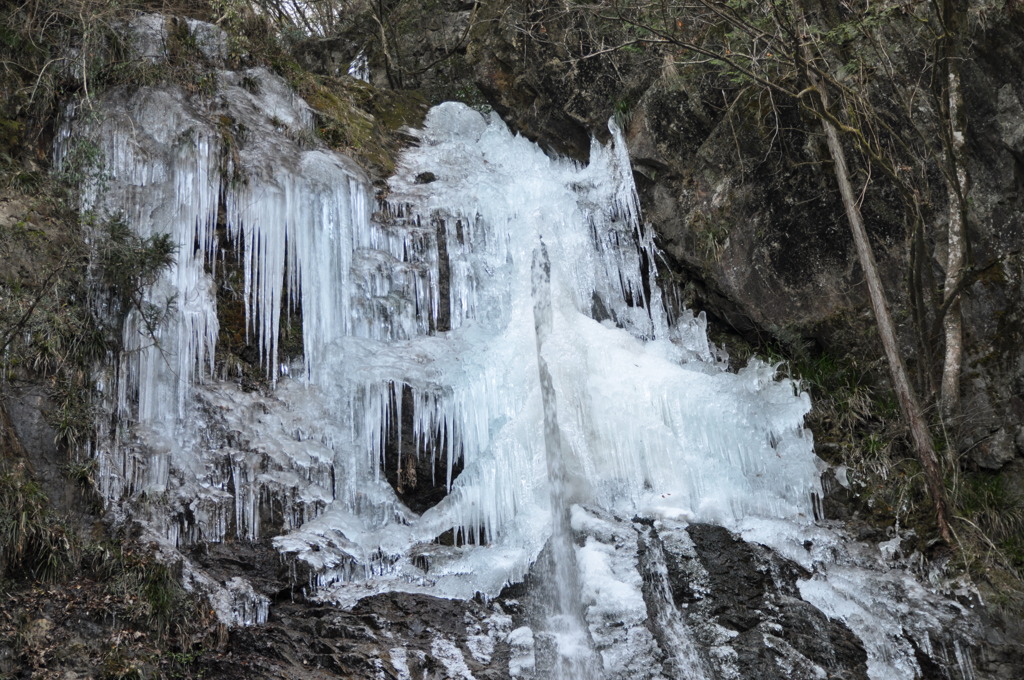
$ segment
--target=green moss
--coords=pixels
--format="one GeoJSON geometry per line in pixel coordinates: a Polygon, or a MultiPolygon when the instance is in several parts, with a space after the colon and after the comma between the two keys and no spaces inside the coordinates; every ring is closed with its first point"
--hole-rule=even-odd
{"type": "MultiPolygon", "coordinates": [[[[421,92],[413,91],[375,90],[367,86],[362,89],[362,103],[369,106],[374,116],[385,132],[394,132],[406,127],[421,127],[428,108],[428,102],[421,92]]],[[[483,106],[478,89],[472,93],[465,93],[464,104],[483,106]]]]}
{"type": "Polygon", "coordinates": [[[290,82],[317,113],[316,131],[329,147],[349,153],[380,178],[389,175],[393,172],[400,141],[395,132],[406,126],[415,126],[421,123],[427,108],[423,95],[413,91],[381,91],[361,81],[347,76],[339,77],[319,76],[303,71],[294,64],[289,64],[285,70],[290,82]]]}
{"type": "Polygon", "coordinates": [[[701,261],[714,263],[719,261],[724,250],[728,243],[730,232],[730,225],[719,215],[709,212],[699,211],[690,217],[689,225],[692,236],[694,249],[700,257],[701,261]]]}
{"type": "Polygon", "coordinates": [[[8,162],[16,155],[21,144],[24,133],[24,124],[19,121],[0,118],[0,160],[5,160],[8,162]]]}

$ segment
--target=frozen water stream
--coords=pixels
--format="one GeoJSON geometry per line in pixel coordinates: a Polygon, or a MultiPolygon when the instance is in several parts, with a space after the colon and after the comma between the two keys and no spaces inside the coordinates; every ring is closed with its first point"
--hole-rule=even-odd
{"type": "MultiPolygon", "coordinates": [[[[84,195],[83,207],[103,215],[121,214],[139,234],[170,233],[178,248],[176,264],[148,293],[151,304],[176,303],[153,338],[134,315],[126,323],[123,352],[101,381],[108,412],[98,440],[99,485],[111,512],[142,521],[170,550],[197,543],[270,537],[315,597],[345,606],[373,592],[404,590],[453,598],[492,597],[527,573],[549,541],[558,588],[548,630],[566,650],[563,677],[647,677],[644,660],[656,643],[644,627],[650,601],[669,603],[666,569],[653,528],[626,535],[611,517],[646,516],[670,526],[697,521],[730,526],[770,545],[799,546],[813,527],[812,495],[819,492],[819,463],[802,422],[810,401],[792,382],[775,380],[773,368],[756,361],[734,373],[706,337],[704,319],[688,313],[670,324],[651,268],[657,253],[639,215],[626,148],[615,126],[609,145],[593,144],[588,166],[550,157],[497,120],[455,102],[434,107],[390,180],[387,201],[374,212],[368,179],[349,159],[308,143],[312,112],[278,77],[256,68],[244,73],[220,71],[218,93],[208,111],[174,90],[141,88],[130,96],[109,96],[98,119],[72,111],[56,152],[63,159],[77,140],[89,139],[103,152],[105,177],[84,195]],[[231,357],[218,360],[217,268],[234,256],[242,263],[247,331],[274,388],[248,393],[235,384],[231,357]],[[417,454],[442,460],[448,495],[420,515],[405,506],[380,470],[388,441],[403,420],[410,402],[417,454]],[[302,316],[302,357],[282,356],[278,338],[288,314],[302,316]]],[[[801,587],[823,610],[868,629],[884,619],[844,589],[861,577],[851,564],[838,585],[821,578],[801,587]]],[[[707,678],[684,616],[665,603],[657,624],[673,642],[675,678],[707,678]]],[[[242,624],[265,621],[268,601],[241,579],[220,585],[194,582],[220,592],[222,619],[242,624]]],[[[876,643],[873,678],[913,677],[911,653],[885,651],[891,638],[876,643]]],[[[525,651],[515,668],[530,669],[534,631],[516,629],[507,640],[525,651]]]]}
{"type": "Polygon", "coordinates": [[[562,447],[562,431],[558,422],[557,394],[544,354],[544,345],[550,339],[552,331],[551,284],[551,263],[542,239],[534,251],[532,290],[540,388],[543,407],[543,421],[551,513],[550,564],[547,575],[553,596],[547,619],[547,633],[553,637],[556,654],[554,674],[558,680],[600,677],[600,664],[592,649],[592,642],[584,620],[577,566],[570,521],[570,480],[562,447]]]}
{"type": "Polygon", "coordinates": [[[281,91],[268,73],[257,96],[223,76],[224,103],[254,140],[236,158],[245,181],[223,183],[215,170],[220,136],[195,112],[166,92],[148,91],[118,104],[101,123],[83,123],[107,158],[108,184],[87,206],[111,214],[131,206],[128,220],[144,235],[170,229],[179,248],[177,265],[149,292],[154,305],[173,297],[170,319],[151,340],[129,319],[121,361],[110,380],[112,409],[135,428],[114,432],[99,455],[102,491],[112,501],[157,491],[184,505],[164,519],[167,538],[175,542],[260,537],[268,503],[284,496],[283,533],[275,539],[280,550],[312,566],[312,585],[321,589],[372,574],[374,587],[427,588],[454,596],[491,593],[525,573],[550,533],[550,493],[531,277],[533,253],[542,234],[550,254],[550,329],[543,343],[544,362],[560,409],[558,442],[566,472],[566,499],[605,507],[722,522],[750,515],[809,519],[817,480],[816,459],[801,422],[809,400],[756,361],[738,373],[724,372],[704,334],[703,320],[686,317],[670,328],[646,264],[655,256],[639,220],[623,142],[594,146],[588,167],[552,158],[492,120],[458,103],[436,107],[392,180],[388,205],[371,220],[367,182],[349,161],[321,150],[309,150],[245,117],[264,110],[298,128],[309,124],[304,104],[281,91]],[[301,308],[304,352],[271,394],[251,397],[211,376],[218,322],[212,267],[220,255],[215,237],[218,204],[225,206],[224,226],[244,266],[248,324],[269,375],[280,376],[277,344],[283,312],[301,308]],[[446,460],[450,493],[418,518],[401,506],[378,466],[393,419],[401,418],[398,384],[412,389],[417,450],[446,460]],[[452,528],[487,549],[448,549],[432,541],[452,528]],[[436,331],[444,283],[451,329],[436,331]],[[438,276],[439,239],[450,262],[448,282],[438,276]],[[426,574],[408,558],[431,564],[426,574]]]}

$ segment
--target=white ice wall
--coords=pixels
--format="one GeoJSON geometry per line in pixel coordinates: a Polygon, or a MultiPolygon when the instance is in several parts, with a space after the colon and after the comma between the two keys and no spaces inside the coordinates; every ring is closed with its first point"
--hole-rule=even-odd
{"type": "Polygon", "coordinates": [[[259,537],[272,530],[280,550],[313,566],[313,585],[362,579],[459,595],[494,591],[529,568],[550,527],[531,285],[532,255],[542,241],[550,254],[553,326],[543,350],[553,381],[573,502],[724,522],[749,515],[808,517],[818,481],[811,441],[801,425],[808,398],[757,361],[738,373],[727,373],[707,339],[702,317],[687,315],[670,327],[650,264],[657,258],[650,234],[641,223],[626,149],[617,128],[609,145],[593,144],[588,165],[552,158],[498,121],[455,102],[433,108],[390,181],[388,204],[374,207],[369,181],[350,159],[317,145],[310,109],[277,75],[257,69],[217,72],[217,93],[206,99],[169,87],[117,91],[70,112],[56,152],[59,161],[69,159],[76,144],[94,144],[104,173],[85,188],[82,208],[102,218],[121,214],[140,236],[168,233],[178,248],[175,264],[147,293],[153,305],[172,300],[169,317],[152,338],[130,314],[123,337],[125,349],[102,382],[110,412],[96,445],[101,489],[109,504],[145,517],[172,543],[259,537]],[[442,441],[450,495],[420,518],[403,507],[380,475],[380,459],[402,384],[413,392],[415,436],[422,444],[442,441]],[[227,256],[243,264],[247,330],[275,390],[250,394],[213,372],[218,326],[214,273],[227,256]],[[283,315],[302,312],[304,357],[293,366],[277,347],[283,315]],[[455,527],[488,547],[445,550],[432,540],[455,527]],[[441,307],[450,309],[450,329],[438,330],[441,307]],[[453,462],[460,456],[465,469],[453,479],[453,462]],[[443,252],[451,275],[442,282],[443,252]],[[610,319],[590,318],[597,307],[610,319]]]}

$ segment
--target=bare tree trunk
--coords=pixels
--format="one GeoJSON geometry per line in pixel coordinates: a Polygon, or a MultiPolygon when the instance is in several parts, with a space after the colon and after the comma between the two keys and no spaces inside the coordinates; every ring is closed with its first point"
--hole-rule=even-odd
{"type": "Polygon", "coordinates": [[[834,170],[853,237],[859,261],[864,272],[870,300],[902,413],[909,427],[914,450],[924,470],[930,495],[934,504],[940,536],[949,544],[953,543],[948,521],[948,511],[941,468],[920,406],[911,386],[899,348],[891,317],[873,253],[850,182],[844,153],[834,126],[826,120],[821,120],[834,166],[834,170]]]}
{"type": "Polygon", "coordinates": [[[378,0],[372,15],[379,28],[380,47],[383,53],[385,64],[385,68],[389,86],[394,89],[399,89],[403,88],[401,67],[394,50],[395,46],[390,37],[391,21],[388,15],[388,11],[383,0],[378,0]]]}
{"type": "Polygon", "coordinates": [[[966,215],[969,184],[965,161],[965,123],[962,87],[958,63],[959,52],[958,45],[964,10],[955,0],[943,0],[935,4],[943,31],[940,41],[939,71],[937,87],[943,120],[943,144],[945,148],[948,203],[947,250],[943,296],[947,310],[942,320],[944,335],[944,357],[939,402],[942,415],[948,422],[959,414],[960,377],[962,369],[963,345],[963,317],[959,298],[960,282],[965,267],[967,246],[966,235],[966,215]]]}
{"type": "MultiPolygon", "coordinates": [[[[955,419],[959,411],[959,397],[963,350],[963,319],[960,300],[956,299],[950,303],[943,320],[944,338],[944,355],[940,394],[940,407],[943,418],[947,421],[955,419]]],[[[959,165],[956,169],[956,185],[951,184],[947,192],[950,205],[947,232],[947,258],[944,285],[944,301],[949,301],[954,294],[959,297],[958,284],[964,269],[966,247],[965,227],[960,202],[966,188],[966,173],[959,165]]],[[[951,74],[951,90],[956,77],[951,74]]]]}
{"type": "MultiPolygon", "coordinates": [[[[905,365],[900,351],[886,297],[873,252],[851,184],[845,155],[835,127],[826,116],[820,116],[822,126],[833,163],[834,171],[859,260],[868,288],[870,302],[879,332],[902,415],[909,428],[914,451],[923,468],[928,488],[935,510],[938,529],[943,540],[953,546],[953,538],[949,524],[946,497],[941,469],[924,416],[908,377],[905,365]]],[[[800,50],[805,61],[805,72],[819,96],[825,111],[829,110],[828,94],[814,70],[808,67],[811,56],[806,45],[801,45],[800,50]]],[[[794,10],[802,33],[806,25],[798,4],[794,0],[794,10]]]]}

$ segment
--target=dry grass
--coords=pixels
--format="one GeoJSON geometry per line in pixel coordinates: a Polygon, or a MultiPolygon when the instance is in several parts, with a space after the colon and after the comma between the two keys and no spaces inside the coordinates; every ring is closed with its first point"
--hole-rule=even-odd
{"type": "Polygon", "coordinates": [[[55,515],[50,508],[49,501],[39,485],[32,479],[23,462],[5,458],[0,460],[0,579],[24,577],[53,582],[65,577],[76,564],[79,551],[78,541],[64,519],[55,515]]]}

